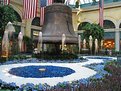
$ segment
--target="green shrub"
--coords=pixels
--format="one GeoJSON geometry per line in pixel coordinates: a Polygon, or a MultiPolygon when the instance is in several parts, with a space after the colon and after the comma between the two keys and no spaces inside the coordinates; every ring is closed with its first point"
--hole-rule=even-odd
{"type": "Polygon", "coordinates": [[[79,8],[79,1],[76,1],[75,6],[77,8],[79,8]]]}
{"type": "Polygon", "coordinates": [[[66,60],[77,59],[79,57],[75,54],[69,53],[66,52],[58,54],[46,52],[44,53],[37,54],[32,56],[35,57],[39,59],[53,60],[66,60]]]}
{"type": "Polygon", "coordinates": [[[14,55],[9,57],[9,60],[20,60],[30,58],[30,57],[24,54],[17,54],[19,55],[14,55]]]}
{"type": "Polygon", "coordinates": [[[0,63],[3,63],[7,61],[7,58],[3,57],[0,57],[0,63]]]}

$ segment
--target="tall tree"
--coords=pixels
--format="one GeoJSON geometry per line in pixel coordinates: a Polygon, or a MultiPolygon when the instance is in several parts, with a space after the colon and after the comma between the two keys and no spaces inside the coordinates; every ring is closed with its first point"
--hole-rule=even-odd
{"type": "Polygon", "coordinates": [[[85,39],[89,40],[88,39],[90,35],[95,39],[98,39],[99,41],[103,39],[104,33],[104,29],[97,24],[92,23],[94,24],[87,23],[85,26],[84,25],[82,29],[85,30],[83,34],[85,39]]]}
{"type": "MultiPolygon", "coordinates": [[[[94,41],[95,39],[98,39],[99,42],[98,44],[100,45],[101,41],[103,39],[104,36],[104,29],[97,24],[94,24],[94,23],[93,24],[87,23],[85,26],[83,26],[83,28],[81,29],[86,30],[83,32],[83,38],[87,40],[87,42],[89,42],[89,37],[91,35],[93,39],[93,47],[94,47],[94,41]]],[[[88,44],[89,44],[89,43],[88,44]]],[[[89,45],[88,45],[89,46],[89,45]]],[[[100,46],[99,47],[100,47],[100,46]]]]}
{"type": "Polygon", "coordinates": [[[16,21],[17,18],[16,17],[14,9],[10,6],[8,5],[3,5],[5,6],[1,5],[0,8],[0,35],[2,38],[5,28],[5,27],[9,21],[12,22],[16,21]]]}

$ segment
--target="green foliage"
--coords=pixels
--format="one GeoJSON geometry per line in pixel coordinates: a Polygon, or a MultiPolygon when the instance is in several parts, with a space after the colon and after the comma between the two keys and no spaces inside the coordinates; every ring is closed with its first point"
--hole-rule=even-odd
{"type": "Polygon", "coordinates": [[[83,30],[85,30],[83,34],[85,39],[88,40],[89,40],[89,38],[90,34],[93,38],[94,39],[98,39],[98,41],[101,41],[103,39],[104,35],[104,29],[98,25],[93,23],[94,24],[87,23],[83,28],[83,30]]]}
{"type": "Polygon", "coordinates": [[[117,65],[116,62],[117,64],[117,60],[113,60],[113,61],[108,62],[107,61],[106,66],[109,65],[113,65],[113,66],[117,65]]]}
{"type": "Polygon", "coordinates": [[[17,54],[19,55],[14,55],[9,57],[9,60],[21,60],[26,59],[31,57],[24,54],[17,54]]]}
{"type": "Polygon", "coordinates": [[[121,51],[115,51],[113,48],[112,53],[115,57],[116,56],[121,55],[121,51]]]}
{"type": "Polygon", "coordinates": [[[24,35],[23,40],[26,45],[26,48],[28,53],[32,53],[33,49],[33,43],[32,39],[26,36],[25,37],[24,35]]]}
{"type": "Polygon", "coordinates": [[[12,91],[8,89],[9,90],[5,89],[1,90],[3,89],[0,90],[1,91],[12,91]]]}
{"type": "Polygon", "coordinates": [[[106,66],[110,73],[111,71],[111,74],[108,74],[104,76],[105,77],[101,79],[97,79],[95,78],[88,80],[90,81],[84,80],[72,81],[71,83],[69,82],[57,83],[59,84],[54,86],[54,88],[52,85],[52,87],[48,85],[45,83],[46,84],[34,85],[34,86],[29,84],[27,85],[28,84],[24,85],[26,84],[23,85],[18,89],[18,86],[13,87],[11,86],[7,83],[5,85],[5,82],[2,83],[2,85],[0,85],[0,91],[20,91],[18,90],[22,89],[25,91],[33,91],[31,90],[44,91],[39,89],[43,89],[43,88],[47,91],[71,91],[73,87],[74,89],[74,91],[121,91],[121,65],[120,65],[115,61],[112,62],[109,62],[106,66]],[[27,90],[28,89],[30,90],[27,90]]]}
{"type": "MultiPolygon", "coordinates": [[[[98,39],[98,44],[100,45],[102,38],[103,40],[104,34],[104,29],[97,24],[92,23],[94,24],[87,23],[86,25],[81,28],[86,31],[83,32],[83,37],[82,35],[83,39],[87,39],[86,40],[89,45],[89,36],[91,35],[93,39],[93,50],[95,45],[94,44],[94,40],[97,39],[98,39]]],[[[88,45],[87,45],[88,47],[90,46],[88,45]]]]}
{"type": "Polygon", "coordinates": [[[39,59],[52,60],[66,60],[77,59],[79,57],[75,54],[65,52],[60,54],[55,53],[57,54],[53,53],[46,52],[44,53],[33,55],[33,56],[39,59]]]}
{"type": "Polygon", "coordinates": [[[3,63],[7,61],[7,58],[3,57],[0,57],[0,63],[3,63]]]}
{"type": "Polygon", "coordinates": [[[75,7],[78,8],[79,8],[79,1],[77,0],[75,4],[75,7]]]}
{"type": "Polygon", "coordinates": [[[14,9],[10,6],[8,5],[6,5],[2,6],[1,4],[0,9],[0,36],[2,36],[4,32],[5,28],[5,27],[9,21],[12,22],[16,21],[17,18],[16,17],[14,9]]]}

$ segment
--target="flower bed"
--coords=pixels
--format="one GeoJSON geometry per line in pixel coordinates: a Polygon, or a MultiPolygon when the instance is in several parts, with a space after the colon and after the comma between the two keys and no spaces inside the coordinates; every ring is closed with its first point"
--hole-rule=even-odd
{"type": "MultiPolygon", "coordinates": [[[[11,89],[15,89],[19,91],[34,91],[32,90],[37,91],[41,90],[50,91],[54,91],[52,90],[59,91],[63,91],[65,90],[70,91],[74,90],[72,91],[95,91],[93,90],[98,91],[120,91],[121,89],[121,82],[120,84],[121,78],[121,68],[120,68],[121,66],[117,66],[117,64],[113,65],[109,65],[109,68],[107,64],[106,66],[108,71],[111,72],[111,75],[107,74],[109,75],[104,76],[103,80],[101,76],[101,79],[100,77],[95,75],[95,77],[91,78],[77,80],[75,81],[70,81],[72,82],[68,81],[59,83],[57,85],[53,86],[51,86],[45,83],[46,84],[42,84],[34,85],[33,83],[29,83],[21,85],[18,89],[18,86],[15,85],[15,83],[6,83],[0,80],[0,87],[3,89],[7,89],[7,88],[11,89]],[[10,88],[10,84],[14,84],[12,88],[12,85],[10,88]],[[100,79],[97,79],[98,78],[100,79]]],[[[92,64],[87,66],[97,71],[102,71],[104,67],[104,64],[92,64]]]]}

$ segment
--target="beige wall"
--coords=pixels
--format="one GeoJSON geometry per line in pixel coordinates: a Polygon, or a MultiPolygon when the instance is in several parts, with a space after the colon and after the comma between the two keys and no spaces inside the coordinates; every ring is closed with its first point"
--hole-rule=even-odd
{"type": "MultiPolygon", "coordinates": [[[[116,28],[119,28],[119,26],[121,22],[121,2],[117,3],[118,2],[110,4],[105,4],[104,7],[105,5],[104,10],[104,20],[110,20],[115,24],[116,28]]],[[[96,23],[98,24],[99,20],[98,21],[99,17],[99,11],[98,6],[94,6],[96,7],[93,7],[85,9],[81,9],[77,12],[79,12],[77,18],[78,16],[78,21],[74,23],[77,23],[75,25],[81,23],[81,22],[85,22],[96,23]]],[[[75,30],[77,30],[77,27],[75,26],[75,30]]],[[[74,13],[75,15],[75,12],[74,13]]]]}
{"type": "MultiPolygon", "coordinates": [[[[105,29],[105,32],[113,32],[111,31],[115,32],[115,40],[114,38],[115,44],[115,50],[118,51],[120,50],[120,32],[118,31],[121,31],[121,27],[120,29],[119,26],[121,23],[121,2],[114,2],[116,3],[105,4],[104,7],[104,20],[109,20],[113,22],[116,28],[112,29],[105,29]]],[[[83,22],[97,23],[98,25],[99,19],[98,21],[99,17],[99,11],[98,6],[91,6],[90,8],[82,9],[82,7],[79,11],[77,8],[77,14],[75,14],[74,10],[73,12],[73,16],[76,17],[78,17],[73,19],[74,30],[78,33],[84,32],[82,31],[78,31],[78,25],[83,22]]]]}
{"type": "MultiPolygon", "coordinates": [[[[74,31],[77,31],[78,25],[82,22],[98,23],[99,13],[98,6],[94,6],[94,7],[83,9],[75,9],[71,11],[73,11],[72,13],[72,17],[74,29],[74,31]]],[[[115,2],[117,3],[107,4],[105,5],[104,14],[104,19],[110,20],[115,24],[117,29],[119,28],[119,24],[121,23],[121,1],[120,3],[118,2],[119,3],[115,2]]],[[[19,24],[23,27],[22,28],[21,27],[22,31],[24,31],[24,34],[30,37],[31,35],[31,23],[33,19],[28,19],[30,20],[23,20],[21,21],[23,22],[19,24]]],[[[11,0],[11,5],[14,9],[21,17],[21,20],[22,18],[22,8],[23,10],[22,0],[11,0]]],[[[40,10],[38,6],[38,11],[37,11],[38,13],[37,15],[39,18],[40,14],[40,10]]],[[[41,31],[41,26],[40,29],[41,31]]]]}
{"type": "Polygon", "coordinates": [[[78,27],[78,23],[77,25],[78,19],[77,13],[78,11],[77,10],[73,10],[72,16],[72,20],[74,29],[74,31],[78,30],[76,28],[78,27]]]}

